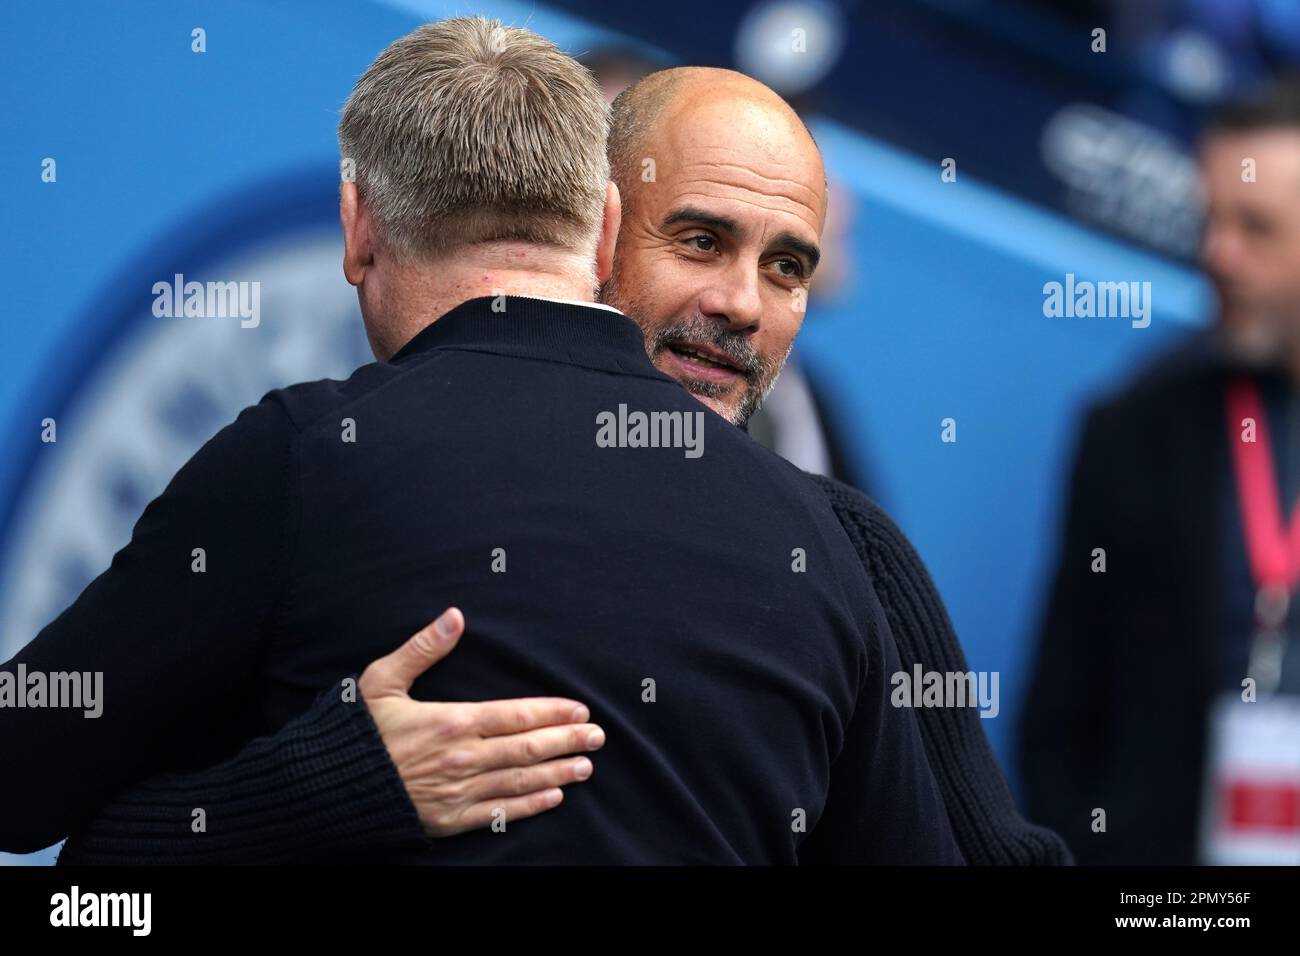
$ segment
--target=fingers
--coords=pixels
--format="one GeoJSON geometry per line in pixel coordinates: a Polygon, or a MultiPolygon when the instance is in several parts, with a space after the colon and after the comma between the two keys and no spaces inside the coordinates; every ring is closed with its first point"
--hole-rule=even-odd
{"type": "Polygon", "coordinates": [[[585,721],[589,718],[588,709],[578,701],[565,698],[543,697],[532,697],[471,703],[464,706],[473,728],[480,736],[489,737],[520,733],[540,727],[585,721]]]}
{"type": "Polygon", "coordinates": [[[460,813],[454,823],[443,828],[446,835],[489,826],[498,819],[504,819],[507,823],[537,815],[558,806],[564,798],[560,787],[589,779],[594,771],[593,763],[586,756],[551,761],[530,767],[512,767],[482,774],[469,781],[464,792],[467,798],[478,800],[460,813]]]}
{"type": "Polygon", "coordinates": [[[563,801],[563,791],[557,787],[524,796],[486,800],[469,807],[459,815],[455,823],[439,828],[438,836],[448,836],[467,831],[489,827],[500,818],[507,823],[538,815],[557,806],[563,801]]]}
{"type": "Polygon", "coordinates": [[[405,694],[419,676],[449,653],[464,632],[465,620],[459,609],[452,607],[443,612],[436,620],[419,631],[393,652],[372,662],[361,676],[361,694],[368,698],[388,694],[405,694]]]}
{"type": "Polygon", "coordinates": [[[428,833],[439,838],[492,825],[503,818],[507,821],[535,816],[555,807],[563,799],[559,787],[588,780],[594,771],[591,760],[571,754],[600,749],[605,743],[604,730],[594,723],[570,723],[576,716],[587,717],[587,708],[572,699],[529,698],[481,703],[421,703],[405,699],[379,700],[376,721],[383,734],[384,710],[403,711],[405,732],[385,741],[428,833]],[[530,725],[545,719],[561,723],[493,736],[483,736],[482,724],[491,729],[530,725]]]}
{"type": "Polygon", "coordinates": [[[533,794],[552,788],[581,782],[590,778],[594,771],[592,761],[586,757],[567,757],[527,767],[511,767],[483,773],[466,782],[462,792],[469,803],[533,794]]]}
{"type": "Polygon", "coordinates": [[[504,768],[525,768],[562,755],[595,751],[605,744],[605,733],[597,724],[585,723],[555,727],[542,728],[521,734],[488,738],[473,747],[473,755],[467,767],[473,774],[504,768]]]}

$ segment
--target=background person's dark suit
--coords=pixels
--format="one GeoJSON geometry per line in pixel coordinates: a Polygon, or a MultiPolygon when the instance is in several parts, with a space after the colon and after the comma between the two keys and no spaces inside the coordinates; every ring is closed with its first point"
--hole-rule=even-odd
{"type": "Polygon", "coordinates": [[[1197,824],[1202,794],[1208,712],[1217,693],[1241,687],[1250,625],[1249,594],[1227,438],[1224,388],[1232,370],[1206,335],[1157,362],[1120,395],[1093,408],[1085,421],[1073,473],[1061,550],[1020,730],[1020,759],[1027,815],[1061,834],[1082,864],[1189,864],[1197,862],[1197,824]],[[1092,832],[1094,808],[1106,811],[1106,832],[1092,832]],[[1093,573],[1094,549],[1105,549],[1106,573],[1093,573]]]}

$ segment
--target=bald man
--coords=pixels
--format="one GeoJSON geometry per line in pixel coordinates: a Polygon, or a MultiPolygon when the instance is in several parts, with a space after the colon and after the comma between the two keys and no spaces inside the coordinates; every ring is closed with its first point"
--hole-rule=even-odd
{"type": "Polygon", "coordinates": [[[805,313],[811,281],[821,255],[819,245],[827,208],[826,176],[820,152],[800,118],[775,92],[749,77],[727,70],[688,67],[655,72],[616,98],[608,148],[613,179],[621,191],[623,210],[613,272],[600,297],[640,324],[652,363],[733,424],[745,425],[775,381],[791,349],[805,313]]]}
{"type": "MultiPolygon", "coordinates": [[[[608,147],[612,177],[622,195],[622,218],[611,276],[600,297],[638,323],[653,364],[726,420],[743,428],[777,378],[803,320],[827,208],[826,176],[820,153],[804,123],[777,94],[750,78],[724,69],[684,68],[655,73],[617,97],[608,147]]],[[[915,711],[954,833],[968,861],[983,863],[1056,863],[1069,861],[1058,838],[1019,819],[975,712],[923,708],[915,711]]],[[[927,573],[898,529],[873,504],[846,486],[823,479],[822,485],[899,632],[900,671],[909,673],[915,661],[929,670],[964,672],[969,670],[927,573]]],[[[371,748],[386,747],[422,820],[438,811],[421,757],[420,725],[404,689],[419,670],[435,663],[449,651],[406,648],[408,674],[393,682],[396,656],[376,663],[362,676],[361,688],[378,729],[371,748]]],[[[124,833],[105,818],[68,845],[64,862],[121,861],[124,833]]],[[[124,797],[109,813],[124,815],[149,803],[148,788],[124,797]]],[[[181,839],[169,850],[180,860],[204,859],[194,840],[181,839]]],[[[227,833],[230,859],[248,859],[255,849],[227,833]]],[[[191,784],[196,802],[211,785],[199,774],[191,784]]],[[[272,739],[260,742],[262,760],[277,747],[272,739]]],[[[238,777],[239,757],[221,773],[238,777]]],[[[320,836],[299,851],[321,850],[320,836]]],[[[453,644],[465,624],[455,615],[453,644]]],[[[323,714],[309,717],[318,724],[330,719],[323,714]]]]}
{"type": "MultiPolygon", "coordinates": [[[[608,146],[612,178],[620,190],[623,214],[612,273],[600,296],[640,325],[652,363],[733,424],[744,427],[776,380],[802,324],[827,212],[827,179],[820,152],[804,122],[773,90],[742,74],[722,69],[686,67],[652,73],[616,98],[608,146]]],[[[975,708],[927,706],[916,711],[927,756],[945,802],[954,834],[968,862],[982,864],[1056,865],[1073,861],[1062,839],[1052,831],[1026,822],[1018,811],[975,708]]],[[[881,509],[851,486],[820,476],[809,476],[826,494],[886,609],[905,675],[919,665],[925,673],[967,674],[971,671],[934,584],[911,544],[881,509]]]]}

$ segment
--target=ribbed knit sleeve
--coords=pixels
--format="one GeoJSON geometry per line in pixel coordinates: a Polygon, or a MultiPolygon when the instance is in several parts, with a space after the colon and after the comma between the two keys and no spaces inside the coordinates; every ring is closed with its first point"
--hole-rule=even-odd
{"type": "MultiPolygon", "coordinates": [[[[915,711],[927,756],[947,808],[956,841],[971,865],[1069,865],[1074,862],[1063,840],[1052,831],[1022,819],[974,708],[917,707],[915,711]]],[[[869,573],[895,638],[903,670],[909,673],[917,662],[927,671],[966,672],[969,667],[943,603],[923,563],[900,529],[875,503],[852,487],[814,474],[869,573]]]]}
{"type": "Polygon", "coordinates": [[[343,858],[350,852],[369,854],[387,848],[423,848],[431,843],[363,700],[345,702],[338,686],[323,692],[309,709],[271,736],[255,739],[230,760],[202,772],[154,776],[124,793],[102,809],[89,826],[66,841],[58,865],[281,863],[323,862],[343,858]],[[196,810],[203,810],[203,829],[196,833],[196,810]]]}

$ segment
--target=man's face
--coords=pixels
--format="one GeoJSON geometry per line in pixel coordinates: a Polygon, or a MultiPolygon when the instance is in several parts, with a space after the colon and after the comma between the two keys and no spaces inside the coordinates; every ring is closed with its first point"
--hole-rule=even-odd
{"type": "Polygon", "coordinates": [[[809,281],[819,258],[818,242],[825,213],[824,170],[815,146],[800,125],[768,104],[716,95],[688,98],[690,105],[668,105],[644,145],[645,159],[653,160],[653,182],[640,181],[627,191],[612,276],[602,291],[602,300],[624,312],[641,326],[651,361],[715,411],[737,425],[747,421],[777,377],[803,319],[809,281]]]}
{"type": "Polygon", "coordinates": [[[1207,219],[1200,258],[1219,295],[1220,319],[1226,332],[1240,345],[1255,353],[1275,352],[1300,339],[1300,130],[1282,128],[1238,133],[1213,133],[1202,146],[1201,161],[1207,219]],[[1243,162],[1246,158],[1255,160],[1255,181],[1243,180],[1243,162]]]}

